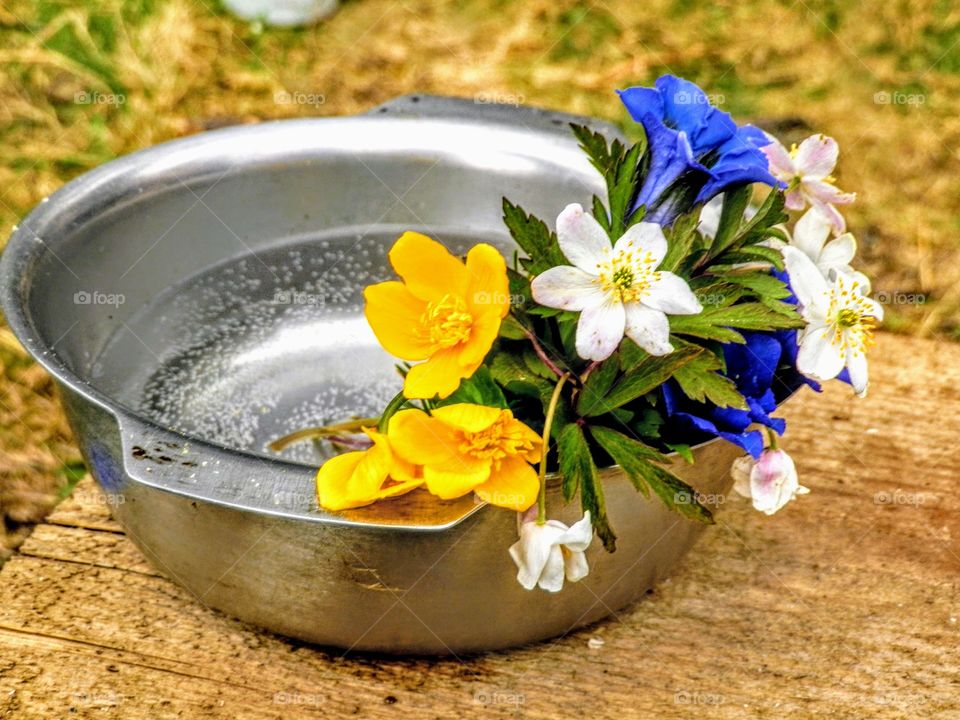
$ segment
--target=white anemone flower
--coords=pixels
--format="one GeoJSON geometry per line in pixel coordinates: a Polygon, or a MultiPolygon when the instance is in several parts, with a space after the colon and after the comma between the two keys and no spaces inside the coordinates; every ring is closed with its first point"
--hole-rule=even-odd
{"type": "Polygon", "coordinates": [[[810,493],[809,489],[799,484],[798,474],[793,460],[785,451],[778,449],[766,449],[761,454],[759,459],[755,461],[749,454],[734,461],[731,471],[734,481],[734,488],[737,493],[751,500],[755,509],[769,515],[774,514],[799,495],[810,493]]]}
{"type": "Polygon", "coordinates": [[[883,317],[883,307],[865,295],[865,289],[857,278],[837,271],[832,281],[828,281],[810,258],[802,250],[788,245],[782,250],[791,286],[800,304],[800,312],[807,325],[798,335],[799,349],[796,362],[799,372],[815,379],[824,381],[836,378],[846,366],[854,391],[861,397],[866,394],[868,382],[866,351],[873,341],[873,329],[883,317]]]}
{"type": "Polygon", "coordinates": [[[785,203],[788,209],[798,211],[809,205],[818,209],[827,217],[836,234],[842,234],[846,228],[845,220],[835,206],[849,204],[855,201],[856,193],[845,193],[837,188],[831,175],[838,161],[839,147],[833,138],[820,134],[808,137],[798,146],[794,145],[789,151],[773,136],[768,135],[771,143],[759,149],[767,156],[771,174],[787,184],[785,203]]]}
{"type": "Polygon", "coordinates": [[[531,284],[533,298],[540,304],[548,307],[581,312],[576,333],[576,351],[583,359],[600,361],[607,358],[616,350],[625,335],[652,355],[666,355],[673,351],[667,314],[687,315],[700,313],[702,306],[683,279],[671,272],[657,270],[667,252],[667,242],[659,224],[641,222],[629,228],[614,246],[598,222],[578,204],[570,204],[562,211],[557,220],[557,232],[560,248],[572,265],[554,267],[535,277],[531,284]]]}
{"type": "Polygon", "coordinates": [[[799,249],[811,259],[826,279],[832,280],[836,272],[842,272],[858,280],[865,293],[869,293],[870,281],[866,276],[852,268],[850,263],[856,253],[857,244],[853,235],[849,232],[827,241],[831,228],[831,221],[818,208],[811,208],[796,222],[789,245],[799,249]]]}
{"type": "Polygon", "coordinates": [[[508,550],[518,569],[517,581],[528,591],[537,586],[549,592],[558,592],[562,589],[565,579],[571,582],[577,582],[588,575],[589,569],[585,553],[592,540],[593,532],[589,511],[584,513],[583,518],[569,527],[560,521],[550,520],[541,525],[536,522],[536,505],[520,523],[520,539],[508,550]]]}

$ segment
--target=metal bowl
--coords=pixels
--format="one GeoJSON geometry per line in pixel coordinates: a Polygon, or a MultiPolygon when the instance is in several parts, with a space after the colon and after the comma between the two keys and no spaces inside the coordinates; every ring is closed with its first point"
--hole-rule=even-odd
{"type": "MultiPolygon", "coordinates": [[[[379,348],[362,315],[362,287],[391,276],[385,252],[402,230],[419,229],[460,252],[479,240],[513,251],[500,214],[502,195],[551,220],[569,202],[587,203],[602,183],[577,148],[566,124],[577,119],[613,136],[612,126],[549,112],[411,95],[362,116],[277,122],[226,129],[158,146],[112,162],[73,181],[35,209],[11,238],[0,267],[4,310],[14,333],[55,378],[83,455],[128,534],[157,568],[208,606],[277,632],[320,644],[388,652],[444,654],[495,649],[550,637],[602,618],[636,599],[673,568],[703,529],[638,494],[616,468],[604,471],[611,519],[619,533],[619,551],[609,555],[595,542],[588,552],[591,575],[557,594],[522,590],[506,548],[517,538],[516,514],[467,499],[441,503],[420,492],[336,516],[317,508],[313,477],[324,452],[311,444],[296,445],[279,458],[265,448],[270,441],[297,428],[375,413],[399,386],[393,360],[379,348]]],[[[704,493],[718,496],[729,488],[728,469],[737,449],[715,441],[695,448],[696,465],[675,461],[674,471],[704,493]]],[[[572,522],[579,512],[550,490],[549,515],[572,522]]]]}

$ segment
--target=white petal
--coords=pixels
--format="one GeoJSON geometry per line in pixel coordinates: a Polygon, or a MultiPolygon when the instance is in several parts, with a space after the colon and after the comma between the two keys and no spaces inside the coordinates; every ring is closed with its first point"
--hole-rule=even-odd
{"type": "Polygon", "coordinates": [[[851,384],[856,394],[860,397],[866,396],[868,385],[868,367],[866,354],[849,347],[847,351],[846,364],[850,378],[851,384]]]}
{"type": "Polygon", "coordinates": [[[641,222],[632,226],[623,234],[614,247],[614,255],[620,255],[631,250],[638,250],[642,253],[649,253],[654,259],[654,269],[662,262],[668,250],[668,245],[661,227],[656,223],[641,222]]]}
{"type": "Polygon", "coordinates": [[[828,242],[823,248],[816,263],[822,270],[836,268],[843,270],[848,267],[856,252],[857,246],[854,236],[848,232],[828,242]]]}
{"type": "Polygon", "coordinates": [[[555,545],[550,548],[548,559],[539,580],[538,584],[541,589],[551,592],[559,592],[563,586],[565,574],[565,565],[562,552],[559,545],[555,545]]]}
{"type": "Polygon", "coordinates": [[[751,498],[750,481],[750,474],[755,463],[754,459],[750,454],[746,454],[733,461],[731,468],[731,475],[734,480],[734,490],[743,497],[747,498],[751,498]]]}
{"type": "Polygon", "coordinates": [[[756,509],[769,515],[773,514],[793,499],[799,485],[797,472],[793,460],[784,450],[765,450],[751,472],[751,496],[756,509]]]}
{"type": "Polygon", "coordinates": [[[604,303],[587,307],[581,314],[577,328],[575,342],[578,355],[586,360],[604,360],[616,350],[624,336],[625,324],[625,315],[624,306],[619,297],[608,296],[604,303]]]}
{"type": "Polygon", "coordinates": [[[550,553],[556,539],[564,530],[539,525],[535,522],[521,522],[520,527],[520,539],[509,548],[509,553],[518,568],[517,580],[527,591],[536,586],[548,562],[550,553]]]}
{"type": "Polygon", "coordinates": [[[779,178],[785,180],[790,178],[797,174],[796,167],[793,160],[784,146],[775,138],[768,134],[772,142],[769,144],[760,148],[761,152],[765,154],[768,160],[770,172],[779,178]]]}
{"type": "Polygon", "coordinates": [[[793,159],[800,175],[820,180],[824,179],[832,173],[838,159],[839,151],[838,145],[833,138],[821,134],[811,136],[804,140],[798,147],[793,159]]]}
{"type": "Polygon", "coordinates": [[[829,304],[829,288],[826,280],[812,260],[804,253],[795,247],[787,246],[782,251],[791,286],[800,303],[814,317],[825,317],[829,304]]]}
{"type": "Polygon", "coordinates": [[[796,365],[799,372],[816,379],[825,381],[835,378],[844,367],[845,359],[836,345],[831,342],[833,335],[833,330],[827,326],[814,327],[805,332],[798,352],[796,365]]]}
{"type": "Polygon", "coordinates": [[[669,323],[665,313],[644,306],[639,303],[629,303],[626,307],[626,335],[640,347],[652,355],[659,356],[666,355],[674,350],[669,340],[669,323]]]}
{"type": "Polygon", "coordinates": [[[572,582],[576,582],[586,577],[589,573],[589,566],[584,552],[563,552],[566,580],[572,582]]]}
{"type": "Polygon", "coordinates": [[[544,306],[574,311],[580,311],[589,306],[603,303],[607,295],[601,289],[597,278],[574,266],[558,266],[545,271],[534,278],[531,283],[531,290],[534,300],[544,306]]]}
{"type": "Polygon", "coordinates": [[[664,271],[655,273],[649,289],[641,301],[644,305],[668,314],[681,315],[688,315],[697,314],[702,311],[702,307],[696,296],[683,279],[671,272],[664,271]]]}
{"type": "Polygon", "coordinates": [[[609,237],[593,216],[585,212],[579,204],[574,203],[567,206],[557,218],[557,232],[559,245],[563,253],[571,263],[587,273],[596,274],[600,264],[608,258],[612,250],[609,237]]]}
{"type": "Polygon", "coordinates": [[[590,512],[586,511],[582,519],[578,521],[568,528],[562,535],[557,538],[557,542],[567,546],[571,551],[580,552],[586,551],[592,541],[593,533],[590,512]]]}
{"type": "Polygon", "coordinates": [[[797,247],[812,259],[817,260],[830,233],[832,223],[818,208],[811,208],[797,221],[794,230],[791,244],[797,247]]]}

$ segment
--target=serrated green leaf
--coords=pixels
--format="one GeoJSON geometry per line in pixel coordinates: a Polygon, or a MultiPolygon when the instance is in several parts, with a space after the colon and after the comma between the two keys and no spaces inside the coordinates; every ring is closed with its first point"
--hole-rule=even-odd
{"type": "Polygon", "coordinates": [[[658,463],[665,462],[667,458],[652,448],[639,441],[608,428],[600,426],[591,426],[590,433],[596,441],[624,471],[638,489],[648,486],[656,494],[667,507],[691,519],[709,523],[713,522],[712,512],[700,503],[696,490],[658,463]]]}
{"type": "Polygon", "coordinates": [[[711,255],[719,255],[738,240],[740,236],[739,232],[743,221],[744,214],[752,194],[752,185],[745,185],[725,193],[717,232],[713,240],[711,251],[711,255]]]}
{"type": "Polygon", "coordinates": [[[503,220],[514,240],[528,257],[519,259],[521,264],[532,275],[538,274],[552,267],[569,264],[560,249],[555,235],[542,220],[526,213],[522,208],[510,202],[507,198],[503,198],[503,220]]]}
{"type": "Polygon", "coordinates": [[[747,410],[747,403],[732,380],[718,373],[723,365],[712,352],[703,352],[691,362],[677,370],[673,378],[687,397],[698,402],[710,402],[720,407],[730,407],[747,410]]]}
{"type": "Polygon", "coordinates": [[[508,405],[502,390],[495,380],[489,368],[482,364],[471,376],[464,379],[456,391],[443,400],[437,403],[437,407],[458,403],[467,403],[507,409],[508,405]]]}
{"type": "Polygon", "coordinates": [[[607,517],[602,483],[600,482],[596,465],[581,426],[574,422],[565,426],[558,439],[558,455],[560,472],[563,478],[563,490],[565,498],[569,501],[579,489],[582,510],[590,512],[594,529],[607,551],[614,552],[616,545],[616,537],[611,528],[607,517]]]}
{"type": "Polygon", "coordinates": [[[660,357],[650,357],[640,363],[620,378],[605,396],[590,407],[583,408],[582,416],[593,417],[607,413],[650,392],[667,380],[681,367],[691,361],[703,350],[699,347],[689,345],[677,349],[668,355],[660,357]]]}
{"type": "Polygon", "coordinates": [[[615,355],[603,361],[592,370],[579,394],[576,407],[578,414],[585,415],[587,410],[597,407],[611,388],[619,373],[619,358],[615,355]]]}
{"type": "Polygon", "coordinates": [[[676,272],[682,262],[689,257],[690,253],[702,238],[697,233],[700,207],[693,212],[678,217],[671,226],[664,232],[668,245],[667,253],[657,270],[676,272]]]}

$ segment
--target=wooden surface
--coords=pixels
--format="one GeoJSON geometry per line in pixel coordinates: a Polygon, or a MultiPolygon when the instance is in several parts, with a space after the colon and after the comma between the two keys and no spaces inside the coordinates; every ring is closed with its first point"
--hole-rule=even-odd
{"type": "Polygon", "coordinates": [[[210,611],[150,568],[113,522],[89,480],[37,530],[0,572],[0,718],[150,718],[449,717],[722,718],[960,718],[960,504],[956,491],[960,475],[960,347],[883,335],[873,355],[871,396],[859,402],[838,382],[819,397],[808,391],[790,407],[787,443],[811,492],[771,519],[733,498],[674,576],[640,603],[605,622],[549,643],[460,661],[347,656],[268,635],[210,611]]]}

